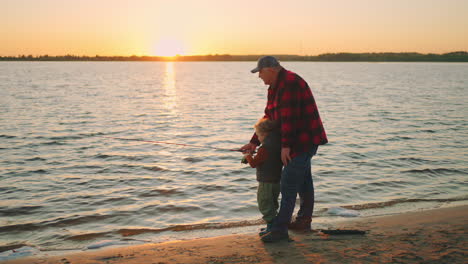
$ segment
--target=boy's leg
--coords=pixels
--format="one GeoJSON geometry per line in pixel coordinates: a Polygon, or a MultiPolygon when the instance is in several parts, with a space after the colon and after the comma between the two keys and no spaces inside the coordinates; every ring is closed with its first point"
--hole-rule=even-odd
{"type": "Polygon", "coordinates": [[[275,183],[259,182],[257,194],[257,199],[259,211],[262,213],[263,217],[262,217],[267,223],[271,223],[277,214],[277,210],[279,206],[278,202],[278,198],[280,190],[280,183],[275,183]]]}

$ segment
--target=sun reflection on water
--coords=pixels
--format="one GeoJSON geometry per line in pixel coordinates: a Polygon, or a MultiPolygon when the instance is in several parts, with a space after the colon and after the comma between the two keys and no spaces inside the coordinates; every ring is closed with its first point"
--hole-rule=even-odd
{"type": "Polygon", "coordinates": [[[174,117],[177,113],[177,94],[175,77],[176,77],[174,62],[170,61],[172,62],[166,62],[165,65],[165,69],[163,83],[163,87],[165,92],[165,96],[163,100],[164,108],[168,111],[166,112],[174,117]]]}

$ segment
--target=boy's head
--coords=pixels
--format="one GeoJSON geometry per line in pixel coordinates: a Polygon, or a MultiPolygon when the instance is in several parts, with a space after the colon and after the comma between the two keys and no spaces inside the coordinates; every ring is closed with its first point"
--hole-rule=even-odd
{"type": "Polygon", "coordinates": [[[263,143],[265,138],[267,137],[270,132],[274,131],[277,127],[277,122],[270,120],[266,118],[262,118],[254,125],[255,131],[260,142],[263,143]]]}

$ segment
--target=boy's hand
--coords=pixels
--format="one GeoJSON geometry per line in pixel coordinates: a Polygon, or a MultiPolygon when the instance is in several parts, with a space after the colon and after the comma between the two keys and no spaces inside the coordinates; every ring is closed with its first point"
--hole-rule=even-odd
{"type": "Polygon", "coordinates": [[[244,154],[247,153],[253,153],[255,150],[257,146],[256,145],[252,143],[249,143],[247,144],[240,148],[240,149],[244,154]]]}
{"type": "Polygon", "coordinates": [[[250,154],[245,154],[242,159],[241,162],[243,164],[247,164],[248,162],[246,157],[250,154]]]}

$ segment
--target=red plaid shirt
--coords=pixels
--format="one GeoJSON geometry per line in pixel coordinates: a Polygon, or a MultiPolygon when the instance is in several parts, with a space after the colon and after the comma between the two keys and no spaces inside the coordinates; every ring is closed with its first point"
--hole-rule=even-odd
{"type": "MultiPolygon", "coordinates": [[[[267,104],[265,110],[265,118],[278,121],[281,129],[281,133],[282,147],[287,147],[291,148],[291,157],[294,157],[301,153],[309,150],[314,145],[322,145],[328,142],[325,130],[322,123],[314,97],[307,83],[298,75],[283,68],[280,71],[275,85],[269,87],[267,104]]],[[[260,143],[255,133],[250,142],[259,145],[260,143]]]]}

